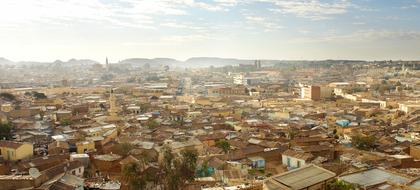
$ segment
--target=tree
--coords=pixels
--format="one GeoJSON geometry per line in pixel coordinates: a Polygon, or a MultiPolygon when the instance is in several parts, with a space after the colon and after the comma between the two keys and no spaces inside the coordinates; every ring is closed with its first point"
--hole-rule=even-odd
{"type": "Polygon", "coordinates": [[[288,136],[290,140],[293,140],[298,133],[298,131],[294,129],[290,128],[287,132],[288,136]]]}
{"type": "Polygon", "coordinates": [[[8,140],[12,139],[12,131],[11,133],[13,126],[11,124],[7,123],[5,124],[0,124],[0,140],[4,140],[2,139],[8,140]]]}
{"type": "Polygon", "coordinates": [[[158,127],[159,125],[160,124],[156,121],[154,120],[150,120],[152,121],[149,121],[147,125],[149,129],[154,129],[158,127]]]}
{"type": "Polygon", "coordinates": [[[16,98],[13,94],[5,92],[4,93],[0,93],[0,97],[5,99],[7,101],[14,101],[16,98]]]}
{"type": "Polygon", "coordinates": [[[162,173],[162,177],[161,175],[162,180],[161,182],[164,188],[164,189],[171,190],[177,190],[180,185],[181,180],[179,174],[176,170],[179,166],[179,164],[178,160],[176,160],[174,155],[169,147],[164,147],[163,150],[163,159],[161,167],[162,173]]]}
{"type": "Polygon", "coordinates": [[[48,97],[43,93],[41,93],[34,91],[33,90],[32,95],[35,99],[45,99],[48,97]]]}
{"type": "Polygon", "coordinates": [[[129,153],[133,148],[133,146],[129,143],[122,143],[118,145],[120,147],[118,147],[121,152],[122,155],[127,156],[129,155],[129,153]]]}
{"type": "Polygon", "coordinates": [[[60,125],[67,126],[68,126],[72,124],[72,121],[69,119],[65,119],[60,122],[62,124],[60,125]]]}
{"type": "Polygon", "coordinates": [[[99,104],[99,105],[101,109],[102,110],[106,110],[106,106],[102,103],[99,104]]]}
{"type": "Polygon", "coordinates": [[[190,149],[188,149],[181,152],[182,157],[181,160],[180,171],[183,181],[190,182],[194,181],[194,179],[196,171],[198,158],[198,154],[196,150],[190,149]]]}
{"type": "Polygon", "coordinates": [[[335,179],[335,180],[331,182],[327,185],[327,189],[330,190],[355,190],[356,188],[353,184],[345,182],[345,181],[335,179]]]}
{"type": "Polygon", "coordinates": [[[224,140],[220,140],[216,142],[216,146],[222,149],[224,153],[228,153],[230,151],[231,147],[228,141],[224,140]]]}
{"type": "Polygon", "coordinates": [[[360,134],[355,134],[357,135],[352,136],[352,140],[351,141],[353,146],[354,146],[359,149],[364,150],[370,150],[375,147],[376,138],[372,135],[368,136],[364,136],[360,134]]]}
{"type": "Polygon", "coordinates": [[[193,181],[196,173],[197,167],[198,153],[196,150],[192,149],[183,150],[181,153],[181,157],[177,158],[169,147],[163,147],[163,160],[160,167],[162,171],[161,182],[164,188],[168,190],[173,190],[184,189],[185,185],[189,182],[193,181]]]}
{"type": "Polygon", "coordinates": [[[142,172],[142,167],[140,163],[136,162],[131,162],[124,166],[122,171],[124,179],[128,182],[129,186],[129,189],[136,190],[141,190],[146,189],[147,185],[147,183],[150,179],[150,176],[147,175],[142,172]]]}

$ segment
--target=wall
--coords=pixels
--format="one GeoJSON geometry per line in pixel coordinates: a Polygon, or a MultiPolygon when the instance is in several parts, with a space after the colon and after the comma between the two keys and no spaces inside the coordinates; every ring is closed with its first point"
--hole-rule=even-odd
{"type": "Polygon", "coordinates": [[[294,168],[298,168],[298,161],[300,161],[300,167],[306,165],[305,160],[303,160],[292,157],[284,155],[282,155],[282,161],[283,165],[294,168]],[[288,158],[290,158],[290,165],[288,165],[288,158]]]}
{"type": "Polygon", "coordinates": [[[87,143],[81,142],[76,144],[77,148],[77,153],[80,154],[85,153],[85,149],[89,151],[90,150],[94,150],[95,148],[95,143],[92,141],[88,141],[87,143]]]}
{"type": "Polygon", "coordinates": [[[31,157],[33,156],[33,145],[31,144],[24,144],[18,148],[16,152],[16,158],[17,160],[31,157]]]}
{"type": "Polygon", "coordinates": [[[417,160],[420,159],[420,145],[414,146],[416,145],[411,145],[410,148],[410,156],[411,156],[415,159],[417,160]]]}

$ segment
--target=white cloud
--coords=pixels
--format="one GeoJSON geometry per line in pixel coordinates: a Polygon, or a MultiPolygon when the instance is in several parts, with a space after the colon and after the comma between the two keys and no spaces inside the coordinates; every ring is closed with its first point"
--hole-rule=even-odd
{"type": "Polygon", "coordinates": [[[319,0],[262,0],[260,1],[273,3],[278,8],[274,9],[270,9],[273,11],[278,12],[285,14],[291,14],[295,15],[299,17],[306,18],[313,20],[321,20],[330,19],[332,15],[337,15],[346,13],[348,8],[350,7],[350,3],[344,0],[336,1],[333,3],[324,3],[319,0]]]}
{"type": "Polygon", "coordinates": [[[325,42],[336,43],[367,42],[394,40],[399,41],[420,41],[420,31],[413,31],[391,30],[376,30],[370,29],[372,30],[362,30],[356,31],[352,33],[346,34],[338,34],[334,33],[329,35],[321,36],[313,36],[309,38],[299,38],[291,40],[290,42],[295,43],[327,43],[325,42]]]}
{"type": "Polygon", "coordinates": [[[245,22],[249,25],[245,27],[246,29],[253,30],[257,29],[261,30],[261,29],[265,32],[269,32],[282,29],[285,28],[279,24],[278,25],[279,21],[276,19],[270,18],[263,16],[254,15],[249,13],[244,12],[243,15],[247,22],[245,22]]]}

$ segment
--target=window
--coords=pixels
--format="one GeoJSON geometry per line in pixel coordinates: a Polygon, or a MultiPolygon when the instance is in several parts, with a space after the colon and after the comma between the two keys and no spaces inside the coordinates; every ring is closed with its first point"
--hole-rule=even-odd
{"type": "Polygon", "coordinates": [[[291,160],[288,156],[287,158],[287,165],[289,168],[291,164],[291,160]]]}

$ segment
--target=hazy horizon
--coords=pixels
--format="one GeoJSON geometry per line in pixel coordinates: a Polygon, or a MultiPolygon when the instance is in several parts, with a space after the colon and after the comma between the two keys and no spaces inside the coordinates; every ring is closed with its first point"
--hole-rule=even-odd
{"type": "Polygon", "coordinates": [[[0,2],[0,57],[15,61],[29,61],[50,62],[56,60],[68,60],[72,58],[91,59],[102,63],[106,56],[113,62],[129,58],[144,58],[165,57],[183,60],[193,57],[217,57],[241,59],[305,60],[324,60],[328,59],[341,60],[420,60],[420,21],[418,23],[420,0],[391,0],[387,1],[375,0],[218,0],[209,1],[179,0],[174,1],[166,0],[78,0],[70,1],[48,0],[5,0],[0,2]]]}

